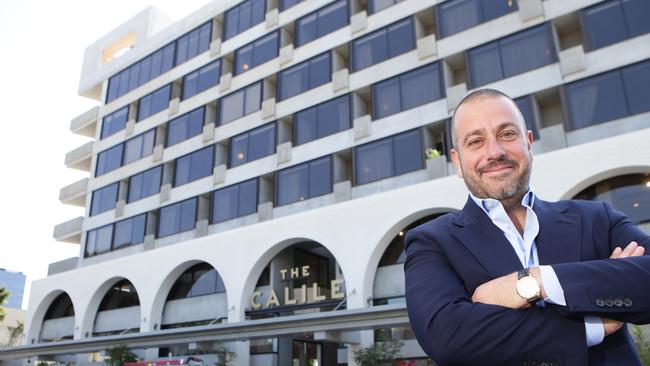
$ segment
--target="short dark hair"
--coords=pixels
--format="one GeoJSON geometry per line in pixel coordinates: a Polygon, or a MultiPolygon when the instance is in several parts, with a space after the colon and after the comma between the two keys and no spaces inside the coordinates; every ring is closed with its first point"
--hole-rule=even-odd
{"type": "Polygon", "coordinates": [[[481,88],[473,91],[464,96],[458,104],[454,110],[451,120],[451,131],[453,147],[457,147],[458,143],[455,128],[455,117],[457,111],[463,104],[482,99],[487,98],[492,98],[503,97],[511,101],[516,105],[511,97],[505,93],[501,91],[495,89],[487,88],[481,88]]]}

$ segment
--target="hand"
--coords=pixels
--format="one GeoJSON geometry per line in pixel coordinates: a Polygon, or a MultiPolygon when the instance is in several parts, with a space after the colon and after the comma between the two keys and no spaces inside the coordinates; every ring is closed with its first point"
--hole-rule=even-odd
{"type": "Polygon", "coordinates": [[[489,281],[477,287],[472,296],[472,302],[476,303],[478,302],[486,304],[498,305],[508,307],[514,309],[521,309],[530,307],[530,304],[518,294],[516,290],[517,272],[515,272],[489,281]]]}

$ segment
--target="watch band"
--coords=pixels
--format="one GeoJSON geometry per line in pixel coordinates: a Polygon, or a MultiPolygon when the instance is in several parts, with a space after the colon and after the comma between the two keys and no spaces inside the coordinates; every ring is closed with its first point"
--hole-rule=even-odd
{"type": "Polygon", "coordinates": [[[530,269],[528,268],[524,268],[518,272],[518,280],[526,276],[529,276],[530,274],[530,269]]]}

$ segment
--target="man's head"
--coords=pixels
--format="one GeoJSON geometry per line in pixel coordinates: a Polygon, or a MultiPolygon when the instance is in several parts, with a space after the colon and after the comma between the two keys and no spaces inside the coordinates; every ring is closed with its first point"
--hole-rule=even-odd
{"type": "Polygon", "coordinates": [[[528,189],[532,163],[532,133],[526,129],[523,117],[513,100],[502,92],[491,89],[480,89],[465,96],[456,109],[452,118],[452,136],[454,147],[450,153],[459,175],[465,182],[471,193],[480,198],[491,198],[499,200],[520,199],[528,189]]]}

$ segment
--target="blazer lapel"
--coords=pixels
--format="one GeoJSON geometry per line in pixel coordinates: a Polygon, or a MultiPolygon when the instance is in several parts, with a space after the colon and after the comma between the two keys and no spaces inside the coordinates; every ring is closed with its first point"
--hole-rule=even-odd
{"type": "Polygon", "coordinates": [[[533,208],[538,218],[540,229],[536,242],[537,251],[540,264],[553,264],[580,261],[582,248],[582,219],[579,215],[566,212],[569,209],[561,203],[552,203],[536,199],[533,208]]]}
{"type": "Polygon", "coordinates": [[[493,224],[489,217],[475,203],[471,198],[468,198],[464,208],[456,216],[454,223],[457,226],[453,228],[452,233],[472,254],[482,265],[493,278],[499,277],[512,272],[520,270],[522,266],[520,261],[511,245],[501,230],[493,224]]]}

